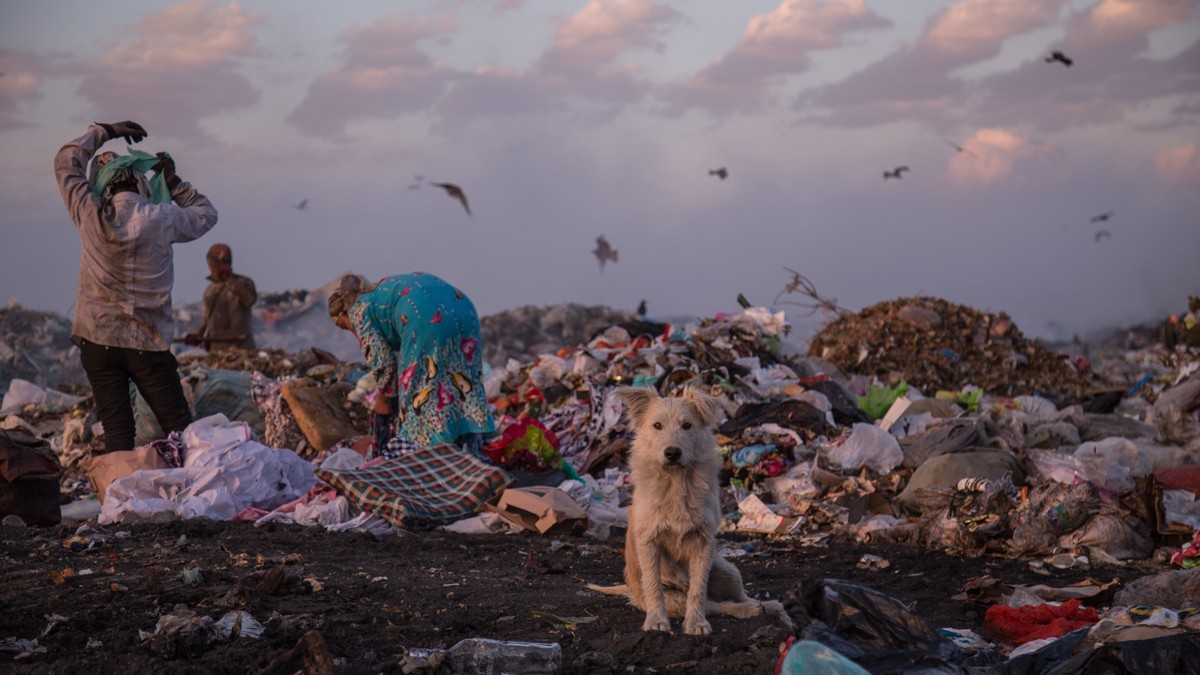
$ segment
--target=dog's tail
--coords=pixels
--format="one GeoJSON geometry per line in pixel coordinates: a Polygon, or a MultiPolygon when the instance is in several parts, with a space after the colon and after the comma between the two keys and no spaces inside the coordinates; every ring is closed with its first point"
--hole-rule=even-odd
{"type": "Polygon", "coordinates": [[[609,595],[624,596],[630,596],[630,590],[627,584],[623,584],[612,586],[600,586],[593,584],[587,584],[586,586],[588,589],[609,595]]]}

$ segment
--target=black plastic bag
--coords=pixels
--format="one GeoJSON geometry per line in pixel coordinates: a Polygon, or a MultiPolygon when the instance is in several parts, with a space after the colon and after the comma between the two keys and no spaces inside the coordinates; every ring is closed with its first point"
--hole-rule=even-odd
{"type": "Polygon", "coordinates": [[[803,638],[823,643],[877,675],[896,673],[965,673],[966,656],[961,649],[894,598],[864,586],[843,580],[826,579],[805,590],[806,609],[814,620],[804,632],[803,638]]]}

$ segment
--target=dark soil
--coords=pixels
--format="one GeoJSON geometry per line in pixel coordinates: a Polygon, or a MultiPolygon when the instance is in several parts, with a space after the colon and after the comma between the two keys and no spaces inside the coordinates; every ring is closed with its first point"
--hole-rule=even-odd
{"type": "MultiPolygon", "coordinates": [[[[37,638],[47,652],[20,658],[0,652],[0,671],[27,673],[218,673],[295,672],[303,663],[283,659],[309,630],[318,630],[338,673],[398,673],[404,647],[448,647],[470,637],[560,643],[564,673],[771,673],[788,633],[774,619],[712,617],[713,635],[701,637],[683,635],[676,620],[670,633],[642,632],[643,615],[621,599],[586,590],[585,583],[620,584],[622,567],[620,534],[603,543],[591,539],[524,535],[403,534],[378,540],[365,534],[329,532],[319,528],[195,520],[106,528],[107,533],[130,532],[91,550],[73,551],[62,543],[76,533],[74,527],[0,529],[0,638],[37,638]],[[159,617],[180,606],[217,620],[231,609],[244,609],[267,627],[261,639],[209,640],[140,640],[139,631],[153,632],[159,617]],[[189,586],[180,575],[188,567],[200,567],[202,581],[189,586]],[[537,612],[577,619],[574,626],[563,626],[537,612]],[[54,614],[66,617],[42,636],[54,614]],[[67,567],[77,574],[57,580],[67,567]]],[[[987,574],[1010,583],[1067,584],[1090,576],[1096,580],[1133,579],[1146,571],[1127,567],[1056,571],[1051,578],[1032,572],[1027,562],[997,558],[960,558],[904,546],[835,542],[823,547],[801,547],[790,541],[723,536],[723,543],[748,552],[734,559],[753,597],[783,599],[799,630],[810,621],[799,596],[800,583],[839,577],[899,598],[934,627],[982,629],[985,604],[950,599],[970,579],[987,574]],[[868,552],[891,562],[885,570],[859,569],[857,562],[868,552]]]]}

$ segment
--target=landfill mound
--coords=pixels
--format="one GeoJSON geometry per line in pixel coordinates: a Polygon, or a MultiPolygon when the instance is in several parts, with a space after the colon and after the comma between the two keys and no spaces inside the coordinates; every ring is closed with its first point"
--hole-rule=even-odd
{"type": "Polygon", "coordinates": [[[0,383],[6,384],[15,378],[27,380],[44,387],[56,387],[66,383],[83,385],[86,381],[75,346],[70,342],[71,327],[70,321],[54,313],[23,308],[17,301],[10,301],[7,306],[0,308],[0,383]]]}
{"type": "Polygon", "coordinates": [[[959,391],[972,384],[993,395],[1008,396],[1031,392],[1066,398],[1080,398],[1088,387],[1088,379],[1071,366],[1062,353],[1052,351],[1025,337],[1006,313],[990,314],[934,297],[911,297],[884,301],[852,314],[844,314],[817,332],[808,343],[808,355],[828,360],[848,372],[877,377],[895,384],[900,379],[930,395],[939,390],[959,391]]]}
{"type": "Polygon", "coordinates": [[[525,362],[543,353],[553,353],[562,347],[585,344],[598,333],[612,326],[637,321],[633,313],[602,306],[590,306],[569,303],[543,307],[525,305],[480,318],[485,361],[495,367],[503,367],[510,359],[525,362]]]}

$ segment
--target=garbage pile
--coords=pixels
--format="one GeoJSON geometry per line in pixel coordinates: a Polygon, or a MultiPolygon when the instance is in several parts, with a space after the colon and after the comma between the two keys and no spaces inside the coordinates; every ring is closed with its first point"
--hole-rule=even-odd
{"type": "MultiPolygon", "coordinates": [[[[484,458],[448,445],[372,460],[365,428],[363,368],[355,363],[266,351],[219,363],[184,359],[198,428],[148,444],[155,469],[117,479],[102,503],[104,522],[151,518],[151,511],[377,531],[442,527],[464,532],[531,531],[546,534],[577,532],[604,539],[622,524],[631,488],[623,459],[630,440],[615,387],[650,386],[665,396],[693,386],[717,399],[723,471],[723,530],[820,544],[835,538],[898,542],[974,556],[989,554],[1026,558],[1039,565],[1084,566],[1147,559],[1195,575],[1200,554],[1200,355],[1182,346],[1105,347],[1085,369],[1069,363],[1065,355],[1025,339],[1008,316],[986,314],[931,297],[886,302],[838,319],[811,339],[806,359],[782,349],[790,328],[784,313],[759,306],[681,324],[647,322],[570,305],[543,309],[523,308],[484,319],[485,335],[497,335],[483,382],[499,426],[484,458]],[[538,491],[512,496],[521,473],[536,473],[538,491]],[[237,487],[263,481],[279,488],[264,494],[242,494],[237,487]],[[242,481],[227,481],[218,469],[223,461],[235,462],[242,481]],[[507,510],[521,504],[537,503],[539,518],[507,510]],[[197,432],[220,433],[220,444],[197,432]],[[201,395],[204,382],[220,395],[201,395]]],[[[1105,617],[1072,609],[1004,614],[989,639],[1015,646],[1017,631],[1047,615],[1060,628],[1052,638],[1099,625],[1105,617]]],[[[859,662],[880,644],[853,649],[826,632],[805,636],[859,662]]],[[[1187,607],[1171,595],[1172,635],[1197,629],[1187,607]]],[[[65,464],[86,437],[63,434],[50,444],[65,464]]],[[[1139,618],[1113,613],[1094,646],[1139,618]]],[[[945,637],[921,633],[949,661],[957,663],[962,647],[941,645],[945,637]]],[[[810,614],[833,601],[810,589],[810,614]]],[[[1044,603],[1022,594],[1013,607],[1044,603]]],[[[831,596],[849,599],[844,587],[831,596]]]]}
{"type": "Polygon", "coordinates": [[[481,318],[484,361],[495,367],[502,367],[511,359],[527,361],[539,354],[554,351],[561,347],[583,344],[596,334],[611,326],[636,321],[635,314],[600,306],[585,306],[571,303],[544,307],[526,305],[481,318]]]}
{"type": "Polygon", "coordinates": [[[990,394],[1005,396],[1032,393],[1061,398],[1079,398],[1091,383],[1061,353],[1053,352],[1024,337],[1007,313],[989,314],[933,297],[912,297],[882,302],[851,314],[843,314],[820,330],[809,342],[808,354],[826,359],[844,369],[877,377],[894,384],[901,379],[923,391],[958,390],[973,384],[990,394]]]}
{"type": "Polygon", "coordinates": [[[79,360],[77,348],[70,342],[70,322],[61,316],[49,312],[26,309],[14,300],[0,310],[0,394],[6,391],[8,383],[15,378],[23,379],[44,387],[57,387],[61,385],[85,385],[86,381],[79,360]]]}

